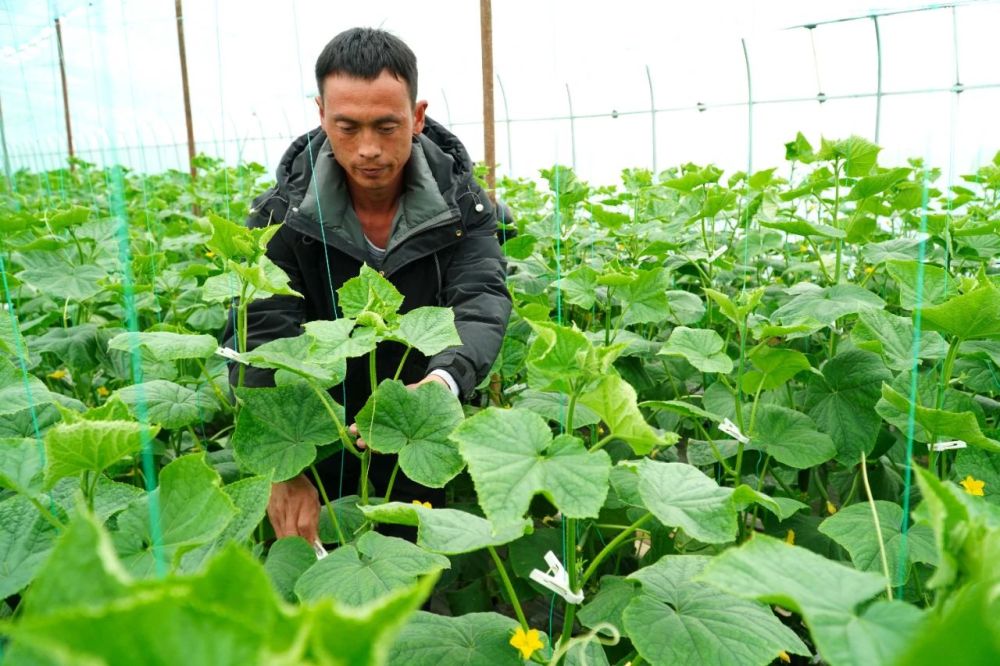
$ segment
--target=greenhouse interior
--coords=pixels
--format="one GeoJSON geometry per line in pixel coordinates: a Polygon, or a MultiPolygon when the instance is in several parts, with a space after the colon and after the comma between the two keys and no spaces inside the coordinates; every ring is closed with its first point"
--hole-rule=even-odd
{"type": "Polygon", "coordinates": [[[613,666],[668,665],[994,666],[1000,663],[1000,72],[998,0],[708,0],[704,2],[527,0],[337,3],[314,0],[4,0],[0,5],[0,132],[4,170],[0,194],[0,663],[9,665],[613,666]]]}

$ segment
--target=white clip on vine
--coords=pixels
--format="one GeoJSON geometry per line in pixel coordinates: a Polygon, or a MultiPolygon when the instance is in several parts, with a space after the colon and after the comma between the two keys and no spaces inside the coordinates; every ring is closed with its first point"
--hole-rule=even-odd
{"type": "Polygon", "coordinates": [[[932,450],[937,452],[967,448],[967,442],[960,440],[952,440],[950,441],[938,442],[931,445],[932,450]]]}
{"type": "Polygon", "coordinates": [[[320,560],[328,556],[328,553],[320,541],[317,540],[313,542],[312,546],[318,560],[320,560]]]}
{"type": "Polygon", "coordinates": [[[247,361],[243,360],[239,353],[232,349],[224,347],[218,347],[214,353],[225,358],[228,360],[235,361],[246,365],[247,361]]]}
{"type": "Polygon", "coordinates": [[[543,572],[534,568],[530,573],[530,578],[534,581],[558,595],[568,602],[574,604],[582,603],[584,596],[582,592],[573,592],[570,588],[568,572],[564,568],[560,561],[552,551],[548,551],[543,557],[549,566],[548,572],[543,572]]]}
{"type": "Polygon", "coordinates": [[[735,439],[739,442],[745,444],[749,443],[750,439],[743,434],[739,429],[737,425],[733,423],[730,419],[726,418],[719,426],[719,430],[735,439]]]}

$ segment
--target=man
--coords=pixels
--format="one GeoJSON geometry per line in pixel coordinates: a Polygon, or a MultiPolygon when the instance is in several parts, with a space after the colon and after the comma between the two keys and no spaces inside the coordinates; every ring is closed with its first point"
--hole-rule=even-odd
{"type": "MultiPolygon", "coordinates": [[[[253,303],[249,309],[247,346],[251,349],[272,339],[300,335],[303,321],[341,317],[335,302],[335,291],[367,262],[395,285],[404,297],[402,312],[426,305],[451,306],[463,345],[447,349],[429,359],[414,351],[408,357],[400,378],[410,386],[436,380],[464,399],[486,375],[500,348],[511,305],[505,282],[505,263],[496,237],[497,221],[491,202],[474,180],[470,158],[460,140],[426,116],[427,101],[417,101],[416,57],[401,40],[379,29],[355,28],[339,34],[326,46],[316,62],[320,127],[295,140],[277,167],[277,185],[255,201],[248,226],[285,222],[268,247],[268,257],[289,274],[291,285],[304,299],[280,296],[253,303]]],[[[305,475],[274,485],[267,512],[278,537],[298,535],[315,542],[320,506],[316,489],[305,475]]],[[[366,358],[350,360],[344,384],[330,391],[337,401],[343,401],[349,424],[371,394],[366,358]]],[[[341,454],[319,465],[325,486],[354,493],[359,475],[357,459],[341,454]]],[[[403,346],[384,342],[376,353],[378,379],[391,378],[403,355],[403,346]]],[[[393,499],[442,499],[444,494],[419,487],[400,474],[393,491],[393,499]]],[[[393,463],[389,456],[375,456],[369,474],[377,489],[384,489],[393,463]]],[[[245,386],[271,385],[273,377],[268,371],[248,369],[245,386]]]]}

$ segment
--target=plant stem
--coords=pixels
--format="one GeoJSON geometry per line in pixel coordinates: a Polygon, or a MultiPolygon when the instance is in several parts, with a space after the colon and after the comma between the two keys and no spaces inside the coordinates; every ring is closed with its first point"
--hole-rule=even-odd
{"type": "Polygon", "coordinates": [[[496,566],[499,575],[513,606],[516,615],[524,631],[528,631],[529,625],[525,616],[518,597],[514,589],[506,569],[493,546],[487,546],[487,549],[496,566]]]}
{"type": "Polygon", "coordinates": [[[376,359],[376,350],[372,349],[369,353],[369,374],[371,393],[374,394],[376,390],[377,386],[376,359]]]}
{"type": "MultiPolygon", "coordinates": [[[[248,282],[242,281],[238,307],[237,308],[237,353],[246,353],[247,337],[247,316],[248,304],[247,302],[248,282]]],[[[238,382],[237,387],[240,388],[244,385],[246,365],[242,363],[238,363],[238,382]]]]}
{"type": "Polygon", "coordinates": [[[212,388],[223,409],[230,413],[234,412],[234,408],[229,399],[224,395],[219,387],[213,380],[207,369],[207,365],[205,364],[204,360],[199,358],[200,359],[195,359],[197,364],[200,368],[203,375],[206,381],[212,388]]]}
{"type": "Polygon", "coordinates": [[[368,480],[372,454],[370,448],[366,448],[362,453],[361,462],[361,475],[359,492],[360,496],[360,505],[368,505],[368,480]]]}
{"type": "Polygon", "coordinates": [[[869,506],[871,510],[878,541],[880,556],[883,570],[886,580],[886,591],[889,601],[893,600],[892,581],[888,564],[883,535],[877,510],[871,491],[867,473],[866,456],[864,450],[861,453],[861,472],[869,506]]]}
{"type": "Polygon", "coordinates": [[[313,391],[319,398],[331,419],[334,423],[344,448],[356,457],[361,458],[362,454],[358,451],[350,437],[350,436],[331,405],[329,395],[313,381],[307,381],[307,383],[313,391]]]}
{"type": "Polygon", "coordinates": [[[394,381],[399,379],[401,373],[407,359],[413,347],[408,345],[404,353],[394,374],[393,379],[394,381]]]}
{"type": "Polygon", "coordinates": [[[631,537],[640,527],[653,517],[653,513],[646,513],[641,517],[623,530],[598,553],[582,575],[581,581],[581,585],[585,584],[596,572],[601,563],[625,541],[631,537]]]}
{"type": "MultiPolygon", "coordinates": [[[[840,228],[838,219],[840,203],[840,162],[839,157],[834,163],[835,191],[835,197],[834,206],[832,214],[832,226],[838,229],[840,228]]],[[[839,284],[840,280],[842,265],[843,239],[839,237],[836,242],[836,256],[834,282],[839,284]]]]}
{"type": "Polygon", "coordinates": [[[400,466],[398,454],[384,494],[384,502],[388,504],[400,466]]]}
{"type": "MultiPolygon", "coordinates": [[[[570,591],[576,592],[579,588],[576,553],[577,548],[576,529],[576,519],[568,518],[565,523],[566,535],[566,569],[568,573],[570,591]]],[[[567,602],[563,626],[559,643],[564,644],[571,638],[577,605],[567,602]]]]}
{"type": "Polygon", "coordinates": [[[325,505],[332,523],[337,535],[340,545],[346,545],[347,542],[343,533],[335,512],[333,508],[319,474],[314,464],[310,464],[310,469],[311,473],[325,505]]]}

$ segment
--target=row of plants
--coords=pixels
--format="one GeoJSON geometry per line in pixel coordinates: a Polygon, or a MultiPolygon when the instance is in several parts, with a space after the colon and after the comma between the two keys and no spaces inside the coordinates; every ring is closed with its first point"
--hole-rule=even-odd
{"type": "Polygon", "coordinates": [[[946,187],[938,171],[917,160],[896,169],[877,165],[878,146],[858,137],[812,145],[800,134],[786,146],[788,166],[748,174],[689,164],[657,174],[629,169],[618,187],[590,187],[561,165],[541,174],[547,183],[505,180],[500,189],[516,220],[500,231],[515,308],[501,352],[475,404],[462,406],[437,383],[408,389],[398,380],[371,378],[373,393],[356,421],[367,448],[356,447],[336,399],[349,357],[375,357],[379,342],[395,341],[429,356],[459,341],[449,309],[400,310],[403,299],[388,281],[367,268],[338,290],[341,319],[306,323],[301,335],[246,350],[246,307],[257,298],[298,296],[263,252],[277,227],[250,231],[241,224],[264,173],[256,164],[233,168],[202,156],[194,184],[181,172],[147,175],[74,161],[72,170],[17,174],[0,215],[0,264],[5,309],[0,333],[0,631],[9,663],[521,664],[726,663],[931,664],[953,661],[958,643],[965,663],[994,663],[1000,651],[998,618],[1000,534],[1000,297],[995,258],[1000,252],[1000,158],[946,187]],[[446,488],[447,507],[392,501],[392,487],[323,488],[315,464],[331,456],[394,456],[397,469],[428,488],[446,488]],[[264,516],[272,483],[311,473],[324,497],[320,534],[329,556],[297,537],[276,540],[264,516]],[[274,388],[229,387],[227,363],[275,370],[274,388]],[[380,533],[379,524],[415,527],[415,543],[380,533]],[[233,350],[218,349],[228,316],[236,333],[233,350]]]}

